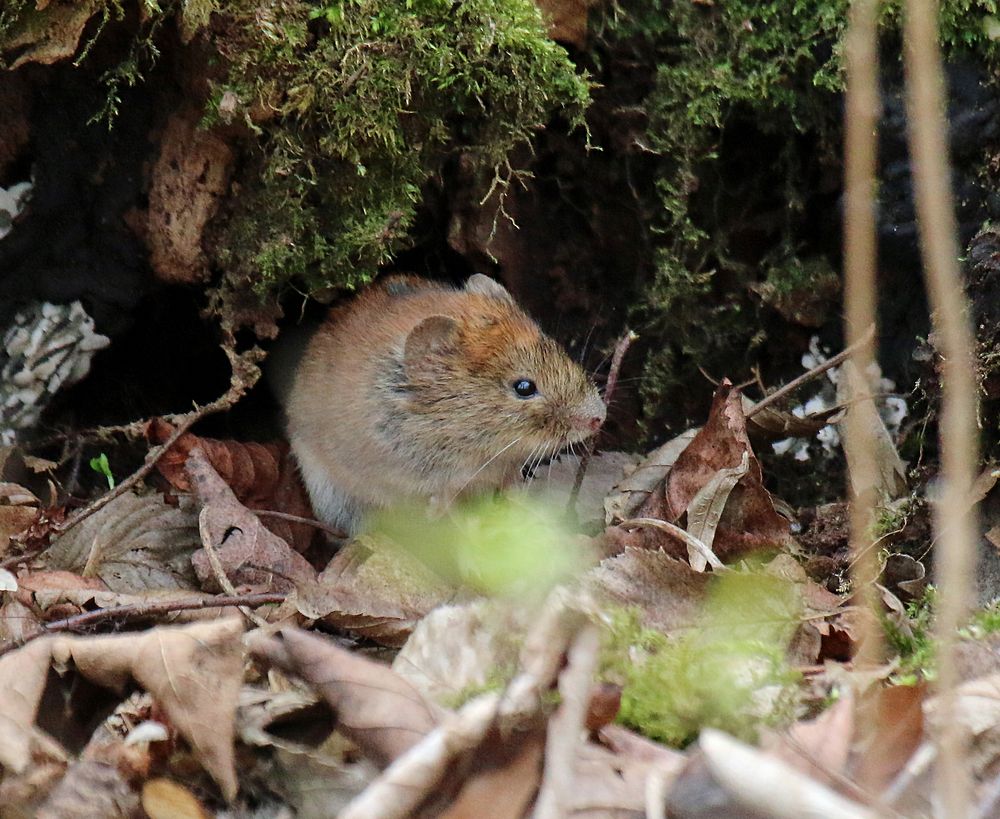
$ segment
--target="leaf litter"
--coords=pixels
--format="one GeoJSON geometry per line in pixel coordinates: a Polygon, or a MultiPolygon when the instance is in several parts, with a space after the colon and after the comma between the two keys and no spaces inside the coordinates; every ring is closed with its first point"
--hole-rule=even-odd
{"type": "MultiPolygon", "coordinates": [[[[848,589],[816,579],[780,500],[771,496],[751,441],[764,425],[775,435],[810,434],[837,415],[793,420],[772,406],[748,429],[749,402],[724,381],[703,426],[687,431],[642,458],[619,453],[595,453],[578,496],[571,489],[579,462],[565,455],[506,506],[483,505],[434,522],[409,512],[352,541],[337,542],[315,525],[283,444],[247,444],[182,434],[157,464],[166,490],[123,493],[64,533],[38,525],[44,515],[60,515],[17,480],[0,483],[0,556],[10,577],[0,585],[0,799],[40,816],[101,815],[210,816],[231,806],[307,816],[652,816],[704,812],[781,815],[870,815],[879,803],[904,812],[925,807],[934,760],[926,761],[936,706],[926,687],[890,685],[900,663],[873,669],[852,668],[862,610],[848,589]],[[95,713],[73,703],[60,719],[46,703],[83,682],[97,692],[95,713]],[[536,495],[560,510],[575,495],[575,525],[538,516],[536,495]],[[88,637],[111,624],[119,633],[88,637]]],[[[958,696],[976,743],[976,764],[985,784],[999,756],[996,663],[988,663],[989,641],[964,639],[971,677],[958,696]]],[[[924,565],[908,554],[885,559],[884,617],[903,639],[917,640],[920,629],[893,589],[919,603],[924,565]]],[[[902,493],[891,438],[883,438],[887,498],[902,493]]],[[[171,438],[173,426],[153,421],[146,432],[154,444],[171,438]]]]}

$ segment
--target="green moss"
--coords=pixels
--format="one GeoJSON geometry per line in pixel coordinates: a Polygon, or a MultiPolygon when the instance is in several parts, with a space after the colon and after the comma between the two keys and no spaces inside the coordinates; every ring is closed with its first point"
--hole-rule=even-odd
{"type": "Polygon", "coordinates": [[[501,185],[513,172],[506,164],[508,154],[558,111],[578,124],[589,98],[589,83],[575,71],[564,50],[548,38],[539,12],[530,0],[411,0],[401,3],[350,0],[319,6],[292,0],[267,5],[235,4],[233,31],[217,44],[231,64],[227,79],[215,84],[209,121],[243,118],[260,137],[239,201],[217,243],[217,257],[224,268],[266,292],[293,282],[308,290],[330,286],[353,287],[364,282],[404,244],[425,182],[453,155],[461,153],[496,172],[501,185]]]}
{"type": "MultiPolygon", "coordinates": [[[[657,271],[635,323],[649,325],[667,341],[649,360],[644,387],[646,404],[654,417],[680,385],[697,378],[695,366],[739,377],[746,376],[763,323],[759,302],[750,293],[766,271],[768,286],[779,293],[813,286],[802,274],[828,275],[821,265],[805,263],[798,256],[814,237],[808,222],[808,195],[816,189],[815,173],[836,171],[840,149],[840,94],[844,81],[841,57],[849,0],[735,0],[707,3],[638,0],[617,4],[608,14],[601,37],[601,50],[625,49],[636,61],[657,66],[644,106],[649,117],[648,146],[662,157],[656,188],[659,201],[657,271]]],[[[941,13],[941,36],[947,52],[972,51],[991,65],[997,62],[997,44],[987,35],[988,18],[997,12],[997,0],[944,0],[941,13]]],[[[883,10],[881,23],[887,63],[898,55],[901,2],[891,2],[883,10]]]]}
{"type": "Polygon", "coordinates": [[[7,39],[15,30],[21,18],[22,14],[30,5],[35,5],[29,0],[7,0],[0,9],[0,43],[7,39]]]}
{"type": "Polygon", "coordinates": [[[908,629],[902,629],[887,619],[883,620],[888,648],[897,652],[899,663],[899,670],[892,678],[898,684],[912,685],[923,679],[935,679],[935,662],[936,652],[933,637],[933,612],[936,596],[935,587],[929,586],[921,598],[907,604],[908,629]]]}
{"type": "Polygon", "coordinates": [[[799,677],[785,662],[785,648],[797,624],[799,602],[792,585],[775,577],[757,573],[733,573],[716,582],[700,624],[676,637],[641,627],[635,614],[620,611],[612,614],[609,639],[601,661],[603,678],[623,685],[619,721],[650,737],[679,747],[692,740],[703,726],[716,727],[751,741],[761,726],[784,723],[793,716],[799,677]]]}

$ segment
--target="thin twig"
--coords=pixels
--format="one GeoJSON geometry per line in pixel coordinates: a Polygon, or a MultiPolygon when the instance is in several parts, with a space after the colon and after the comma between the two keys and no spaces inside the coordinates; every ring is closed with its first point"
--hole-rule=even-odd
{"type": "Polygon", "coordinates": [[[265,516],[300,524],[311,526],[319,529],[331,535],[333,538],[342,540],[350,537],[347,533],[314,519],[277,511],[252,509],[253,514],[260,516],[265,516]]]}
{"type": "Polygon", "coordinates": [[[955,654],[958,626],[964,621],[973,592],[971,576],[976,546],[976,509],[968,504],[978,459],[975,369],[973,335],[958,262],[960,254],[949,167],[944,81],[937,29],[939,3],[934,0],[907,0],[904,25],[907,113],[912,173],[923,265],[934,326],[943,360],[942,407],[939,434],[941,445],[941,498],[934,511],[935,527],[940,538],[934,566],[939,573],[939,603],[935,633],[938,648],[939,730],[937,738],[938,758],[935,780],[942,816],[968,817],[973,789],[966,723],[957,715],[957,688],[960,673],[955,654]]]}
{"type": "MultiPolygon", "coordinates": [[[[634,331],[628,330],[618,341],[613,353],[603,399],[606,407],[610,408],[618,383],[620,371],[625,356],[632,343],[639,337],[634,331]]],[[[592,438],[586,445],[581,457],[567,504],[567,513],[574,514],[585,473],[593,452],[592,438]]]]}
{"type": "Polygon", "coordinates": [[[859,345],[865,345],[871,342],[876,328],[872,325],[855,345],[850,346],[828,360],[799,376],[755,404],[745,413],[748,419],[764,409],[779,401],[808,381],[812,380],[828,370],[841,364],[854,354],[859,345]]]}
{"type": "Polygon", "coordinates": [[[618,341],[614,350],[605,387],[604,400],[606,406],[610,406],[614,396],[624,358],[632,344],[639,337],[634,331],[628,330],[618,341]]]}
{"type": "MultiPolygon", "coordinates": [[[[851,6],[849,27],[845,45],[847,76],[845,140],[844,274],[845,278],[845,336],[851,356],[844,375],[851,399],[870,391],[866,375],[876,359],[875,325],[877,297],[875,279],[877,263],[875,204],[877,161],[877,131],[880,106],[878,83],[877,24],[878,0],[856,0],[851,6]]],[[[854,663],[859,667],[874,667],[883,660],[882,632],[878,615],[881,603],[875,584],[880,570],[873,545],[873,527],[879,471],[867,418],[861,413],[866,404],[847,411],[844,420],[844,448],[850,471],[849,486],[858,487],[849,504],[850,545],[853,556],[850,566],[852,585],[867,610],[876,616],[860,619],[856,643],[860,647],[854,663]]],[[[854,707],[860,736],[869,739],[875,723],[865,717],[869,704],[859,698],[854,707]]]]}
{"type": "Polygon", "coordinates": [[[106,621],[126,622],[130,620],[143,619],[173,612],[199,610],[237,606],[256,607],[283,603],[287,599],[287,594],[271,592],[239,595],[220,595],[194,600],[179,600],[129,604],[90,611],[42,624],[39,631],[26,636],[23,640],[0,645],[0,656],[14,650],[31,641],[54,633],[83,631],[106,621]]]}
{"type": "Polygon", "coordinates": [[[619,525],[623,529],[646,528],[654,528],[677,537],[700,555],[717,571],[727,571],[728,569],[706,544],[683,529],[671,523],[653,518],[640,517],[622,521],[619,525]]]}
{"type": "MultiPolygon", "coordinates": [[[[73,514],[60,524],[53,527],[53,534],[63,534],[106,506],[112,501],[133,489],[150,474],[158,462],[182,436],[196,423],[206,416],[232,407],[259,378],[260,372],[257,363],[263,355],[257,347],[242,354],[236,354],[230,342],[222,346],[230,360],[232,371],[230,387],[220,398],[185,415],[169,437],[163,444],[150,450],[142,466],[113,489],[73,514]]],[[[88,564],[94,562],[88,557],[88,564]]]]}

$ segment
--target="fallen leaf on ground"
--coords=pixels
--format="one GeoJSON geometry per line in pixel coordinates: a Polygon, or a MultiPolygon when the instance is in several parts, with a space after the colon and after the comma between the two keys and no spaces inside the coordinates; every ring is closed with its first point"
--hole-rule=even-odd
{"type": "Polygon", "coordinates": [[[691,429],[672,439],[651,452],[631,470],[626,470],[626,474],[611,490],[604,501],[605,513],[605,524],[610,525],[635,516],[637,512],[662,482],[681,454],[695,437],[699,430],[691,429]]]}
{"type": "Polygon", "coordinates": [[[51,568],[99,577],[110,590],[135,593],[145,589],[191,589],[199,586],[190,561],[192,553],[200,547],[197,518],[191,502],[185,498],[178,508],[167,504],[160,495],[140,496],[126,492],[53,541],[46,553],[47,565],[51,568]]]}
{"type": "Polygon", "coordinates": [[[251,649],[262,659],[281,665],[285,671],[302,679],[324,699],[338,717],[337,729],[358,745],[366,756],[380,766],[386,766],[420,740],[438,723],[438,713],[412,685],[386,666],[340,648],[331,640],[296,629],[283,629],[279,637],[254,642],[251,649]]]}
{"type": "Polygon", "coordinates": [[[141,801],[142,808],[150,819],[208,819],[209,814],[194,795],[182,785],[167,779],[159,778],[146,781],[142,786],[141,801]]]}
{"type": "Polygon", "coordinates": [[[82,760],[72,764],[37,812],[36,819],[92,819],[96,817],[111,819],[127,819],[135,814],[139,806],[139,798],[117,768],[106,763],[87,760],[82,760]]]}
{"type": "Polygon", "coordinates": [[[747,471],[732,488],[717,527],[713,550],[724,562],[761,549],[778,549],[791,545],[788,520],[776,512],[770,495],[763,486],[760,465],[753,453],[746,431],[746,420],[742,409],[740,392],[724,381],[716,392],[706,424],[679,457],[674,467],[667,476],[664,491],[665,504],[661,506],[655,494],[641,514],[674,522],[678,521],[701,491],[720,471],[739,467],[745,455],[748,462],[747,471]]]}
{"type": "Polygon", "coordinates": [[[414,685],[422,694],[438,704],[455,707],[459,695],[497,685],[511,677],[516,668],[520,641],[528,625],[516,610],[498,601],[477,601],[462,605],[437,607],[420,621],[394,660],[392,669],[414,685]]]}
{"type": "Polygon", "coordinates": [[[183,737],[190,743],[196,757],[219,786],[225,798],[232,799],[237,789],[233,748],[235,711],[243,674],[242,620],[234,618],[208,623],[200,623],[178,628],[159,627],[141,633],[101,637],[54,637],[39,639],[0,658],[0,690],[5,692],[5,707],[0,713],[0,765],[18,774],[29,764],[34,725],[50,668],[73,668],[92,683],[121,693],[131,678],[151,694],[183,737]]]}
{"type": "MultiPolygon", "coordinates": [[[[234,585],[258,587],[279,591],[292,589],[296,584],[315,582],[316,573],[304,558],[289,547],[287,543],[267,529],[255,515],[237,500],[233,492],[214,469],[200,449],[195,447],[189,455],[185,465],[200,507],[199,523],[203,545],[207,539],[215,550],[227,578],[234,585]]],[[[203,588],[211,591],[220,588],[209,557],[204,550],[194,553],[192,563],[203,588]]]]}
{"type": "Polygon", "coordinates": [[[744,412],[747,417],[748,432],[757,439],[776,440],[790,437],[811,438],[828,424],[835,423],[835,416],[844,410],[843,406],[836,406],[805,416],[799,416],[771,405],[752,415],[750,415],[756,403],[744,395],[742,401],[744,412]]]}
{"type": "Polygon", "coordinates": [[[783,732],[767,731],[761,741],[762,749],[776,756],[803,773],[831,784],[836,784],[836,778],[844,773],[854,739],[855,725],[855,701],[848,693],[814,719],[797,722],[783,732]]]}
{"type": "Polygon", "coordinates": [[[909,686],[892,686],[874,689],[862,698],[859,716],[861,721],[856,730],[860,741],[856,760],[853,766],[854,779],[861,788],[873,793],[882,793],[902,770],[924,739],[924,723],[923,706],[927,692],[925,684],[909,686]]]}
{"type": "Polygon", "coordinates": [[[300,584],[296,597],[297,607],[303,615],[390,646],[401,647],[421,618],[438,606],[455,599],[457,592],[412,555],[376,538],[364,537],[352,541],[341,549],[320,575],[316,583],[300,584]]]}
{"type": "MultiPolygon", "coordinates": [[[[706,522],[710,518],[714,527],[713,552],[725,563],[754,552],[785,549],[793,546],[789,521],[776,511],[774,501],[763,486],[761,469],[749,442],[739,391],[725,380],[715,394],[707,423],[697,433],[667,473],[663,484],[657,486],[635,513],[635,518],[649,518],[680,525],[694,503],[695,511],[704,506],[706,522]],[[744,458],[747,463],[746,471],[732,484],[733,471],[742,472],[744,458]]],[[[627,547],[662,549],[677,557],[687,556],[690,548],[689,539],[646,525],[628,532],[612,527],[605,532],[606,541],[616,549],[627,547]]],[[[712,530],[696,521],[696,528],[712,530]]]]}
{"type": "Polygon", "coordinates": [[[694,624],[699,614],[712,578],[694,570],[685,562],[658,551],[628,548],[622,555],[606,559],[588,573],[586,578],[587,588],[601,600],[621,607],[638,607],[643,625],[666,633],[694,624]]]}
{"type": "Polygon", "coordinates": [[[904,495],[907,491],[906,466],[899,456],[896,447],[871,395],[871,380],[861,378],[854,363],[848,359],[842,366],[841,376],[838,381],[838,402],[848,407],[841,425],[841,434],[851,482],[855,496],[863,496],[872,490],[876,498],[893,500],[904,495]],[[865,485],[858,473],[858,462],[862,455],[853,449],[852,440],[845,434],[846,416],[856,416],[859,428],[863,430],[862,441],[868,458],[873,458],[876,472],[873,476],[874,485],[865,485]]]}
{"type": "MultiPolygon", "coordinates": [[[[307,493],[299,477],[298,466],[287,444],[283,442],[265,444],[203,438],[186,432],[157,463],[158,470],[174,488],[181,492],[192,492],[192,482],[186,467],[190,452],[198,446],[216,472],[230,488],[239,502],[254,511],[273,511],[311,519],[313,513],[307,493]]],[[[310,525],[288,521],[272,516],[264,516],[262,521],[267,528],[299,552],[306,551],[318,530],[310,525]]],[[[162,444],[173,434],[175,428],[161,419],[153,419],[146,427],[147,438],[153,443],[162,444]]]]}
{"type": "Polygon", "coordinates": [[[40,513],[40,502],[34,494],[22,486],[14,483],[0,482],[0,558],[8,551],[11,541],[14,537],[25,533],[38,518],[40,513]]]}

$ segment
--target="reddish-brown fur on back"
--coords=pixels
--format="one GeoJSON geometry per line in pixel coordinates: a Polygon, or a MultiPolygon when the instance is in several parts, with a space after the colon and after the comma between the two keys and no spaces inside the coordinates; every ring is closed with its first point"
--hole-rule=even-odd
{"type": "Polygon", "coordinates": [[[330,523],[355,530],[365,509],[418,499],[447,505],[460,493],[497,487],[518,478],[523,464],[588,437],[603,420],[605,411],[598,393],[581,368],[520,309],[500,285],[476,275],[460,290],[410,277],[395,277],[371,288],[348,305],[335,309],[310,343],[295,373],[287,404],[290,438],[318,514],[330,523]],[[518,395],[514,386],[526,380],[538,388],[528,397],[518,395]]]}

